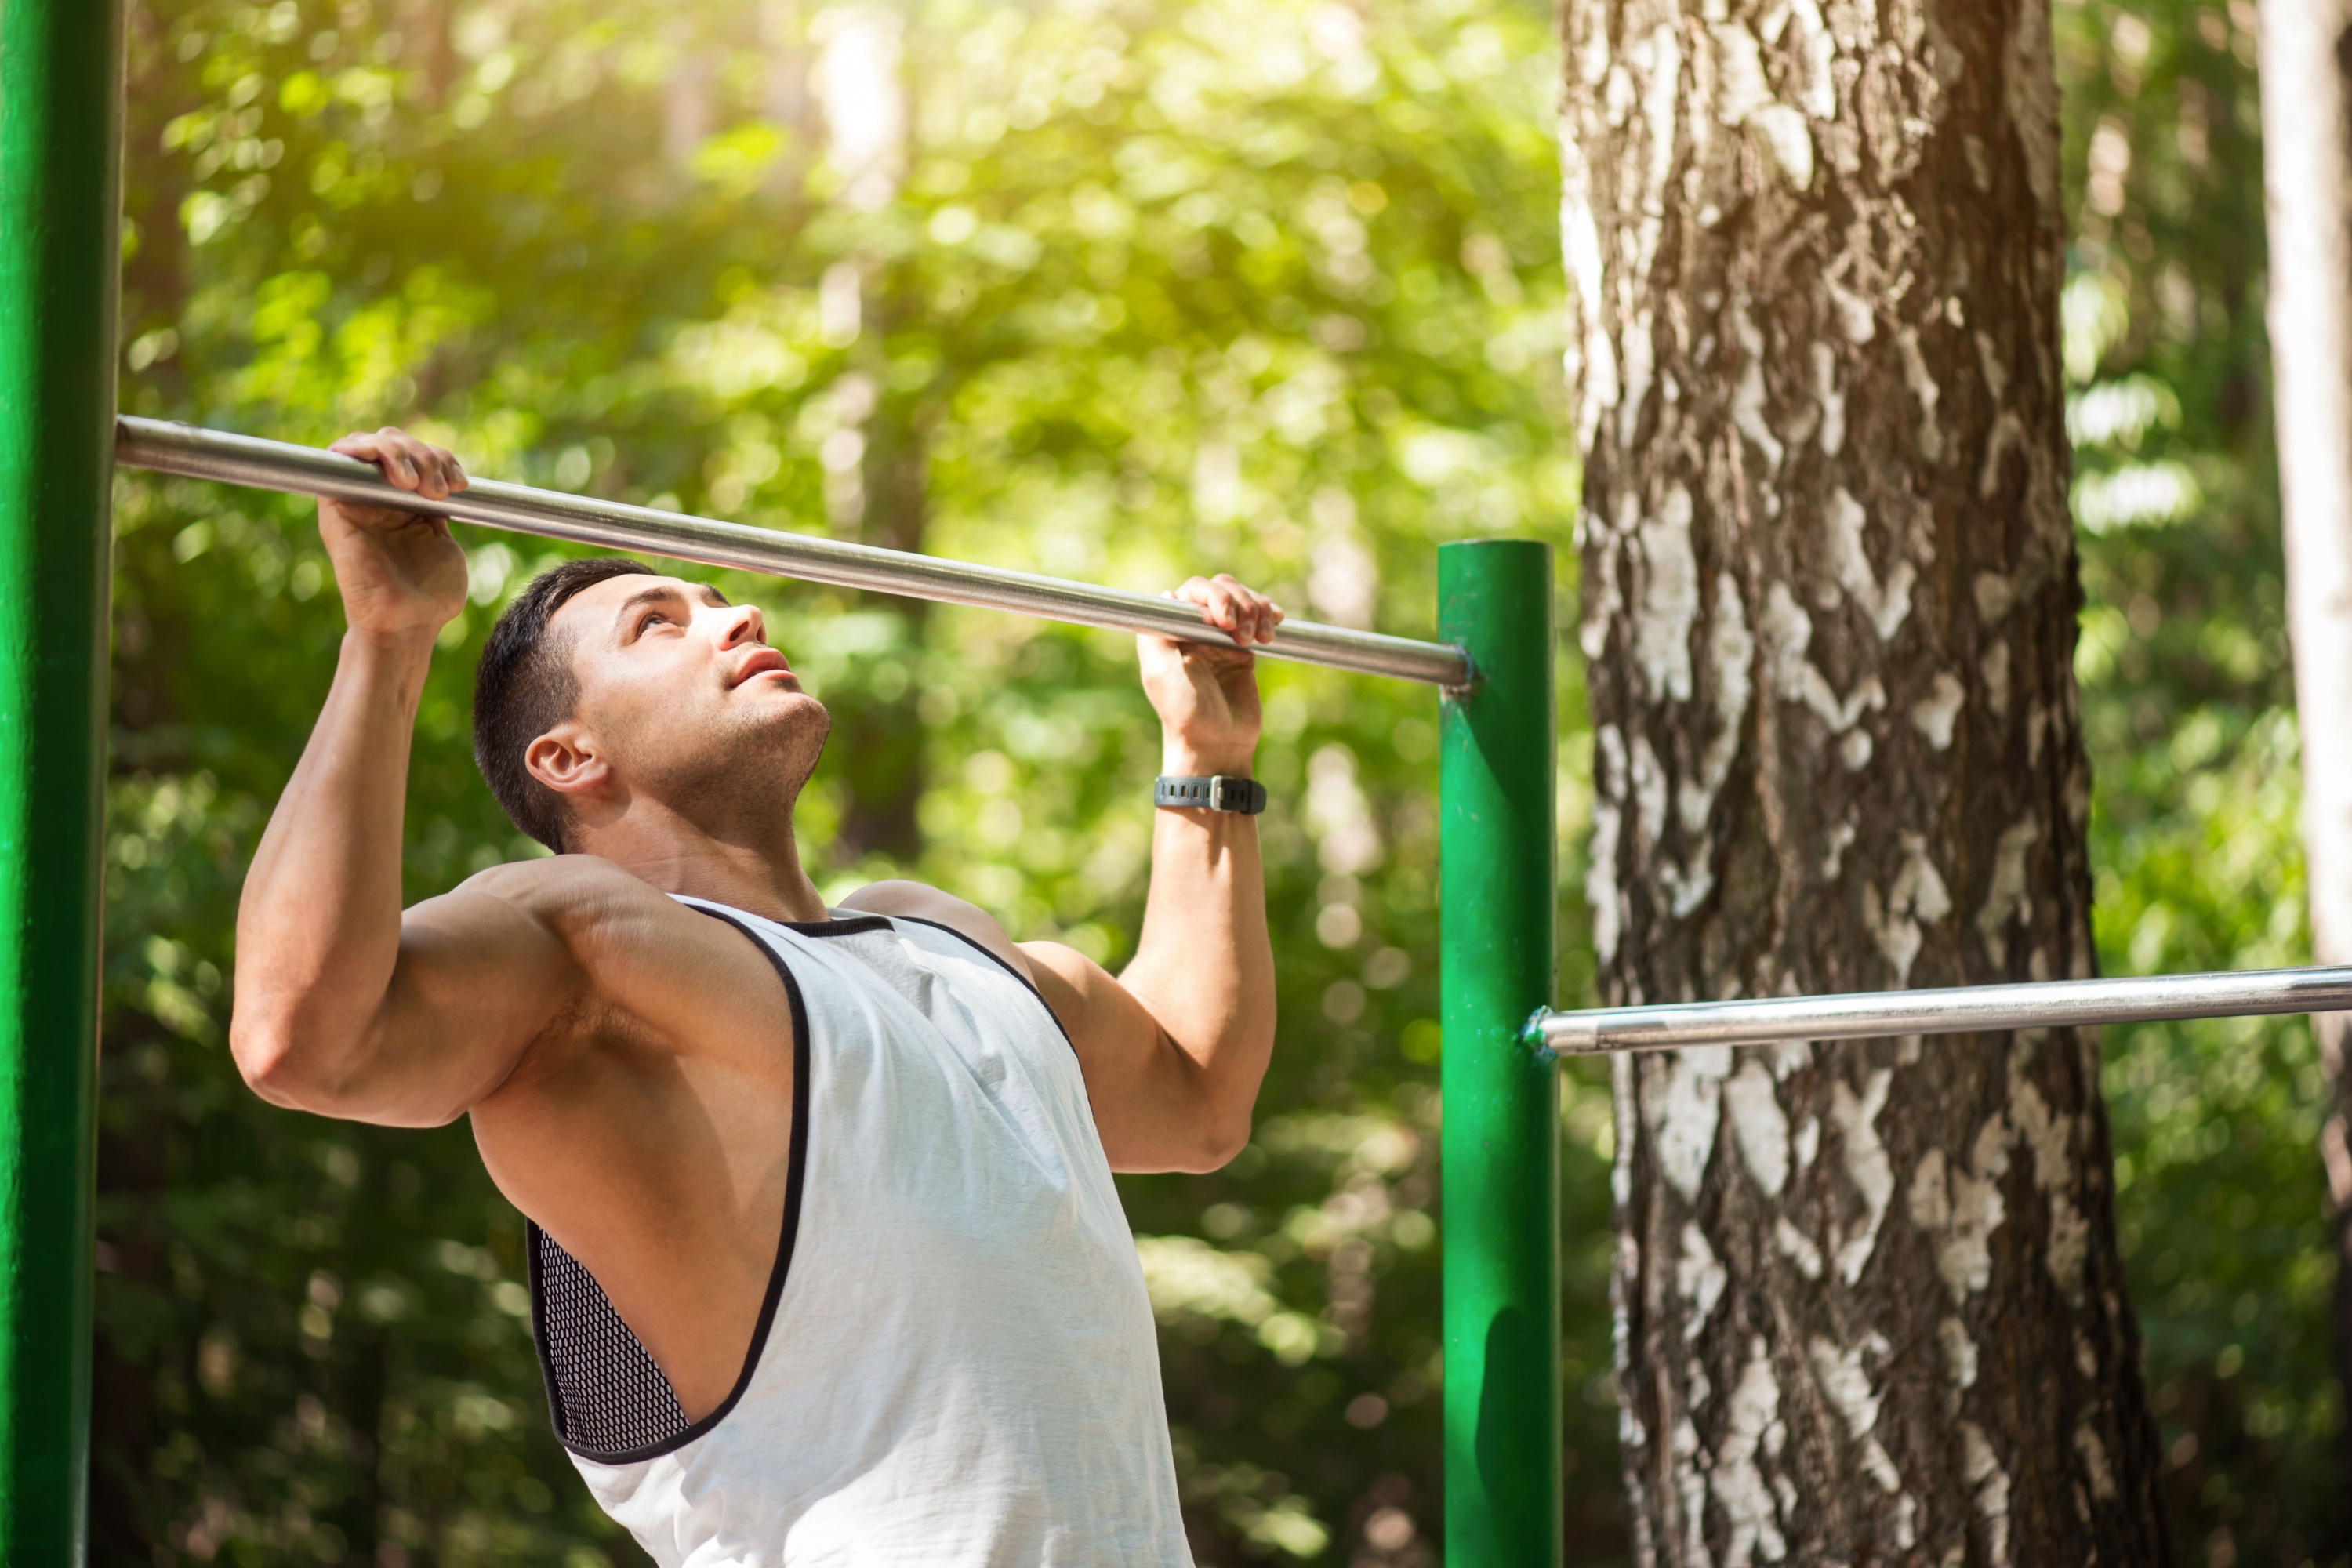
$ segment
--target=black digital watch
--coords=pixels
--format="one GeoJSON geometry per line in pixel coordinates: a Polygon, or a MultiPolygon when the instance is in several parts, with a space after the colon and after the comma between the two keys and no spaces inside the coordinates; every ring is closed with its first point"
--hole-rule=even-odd
{"type": "Polygon", "coordinates": [[[1155,782],[1154,806],[1217,810],[1252,816],[1264,812],[1268,795],[1262,783],[1252,778],[1219,775],[1202,777],[1160,775],[1155,782]]]}

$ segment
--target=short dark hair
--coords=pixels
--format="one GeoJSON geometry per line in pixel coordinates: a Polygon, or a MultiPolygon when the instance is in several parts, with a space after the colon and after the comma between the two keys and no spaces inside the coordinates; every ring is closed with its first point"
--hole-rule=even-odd
{"type": "Polygon", "coordinates": [[[578,700],[578,682],[571,664],[569,642],[546,636],[551,620],[565,603],[586,588],[620,575],[654,574],[651,567],[624,557],[593,557],[570,561],[540,574],[506,607],[488,636],[477,671],[473,718],[475,761],[494,795],[515,825],[551,850],[562,854],[570,814],[558,795],[530,774],[523,759],[531,742],[572,715],[578,700]]]}

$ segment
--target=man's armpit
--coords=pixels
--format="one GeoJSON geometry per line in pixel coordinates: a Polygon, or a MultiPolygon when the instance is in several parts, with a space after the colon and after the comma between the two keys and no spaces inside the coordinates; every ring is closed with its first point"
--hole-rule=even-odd
{"type": "Polygon", "coordinates": [[[1148,1047],[1160,1034],[1156,1020],[1108,971],[1088,956],[1061,942],[1041,941],[1021,944],[1038,990],[1084,1057],[1097,1057],[1100,1052],[1148,1047]]]}

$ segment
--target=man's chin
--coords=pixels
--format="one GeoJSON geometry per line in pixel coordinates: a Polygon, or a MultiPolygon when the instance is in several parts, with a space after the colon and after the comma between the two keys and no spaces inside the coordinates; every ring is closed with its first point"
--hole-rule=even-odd
{"type": "Polygon", "coordinates": [[[640,774],[652,794],[667,801],[684,816],[719,832],[730,821],[769,817],[780,805],[788,809],[818,762],[830,729],[830,714],[819,700],[804,693],[792,691],[756,703],[736,704],[698,725],[691,723],[660,764],[640,774]]]}
{"type": "Polygon", "coordinates": [[[798,689],[781,694],[760,727],[778,753],[778,759],[798,775],[795,784],[813,770],[830,733],[830,712],[818,699],[798,689]]]}
{"type": "Polygon", "coordinates": [[[793,676],[784,673],[762,674],[751,678],[729,690],[727,707],[737,712],[751,711],[761,715],[762,723],[782,714],[801,714],[813,708],[819,713],[825,712],[822,702],[803,689],[793,676]]]}
{"type": "Polygon", "coordinates": [[[738,689],[731,700],[707,721],[687,750],[699,756],[698,765],[730,769],[755,763],[763,769],[788,768],[802,758],[812,767],[830,729],[830,712],[820,700],[804,691],[782,689],[753,693],[738,689]]]}

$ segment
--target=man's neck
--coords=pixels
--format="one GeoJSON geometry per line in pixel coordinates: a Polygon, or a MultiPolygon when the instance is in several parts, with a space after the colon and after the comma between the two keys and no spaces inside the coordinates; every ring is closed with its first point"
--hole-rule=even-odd
{"type": "Polygon", "coordinates": [[[830,917],[823,898],[801,866],[788,816],[779,833],[734,841],[719,838],[673,816],[655,824],[632,812],[629,818],[582,834],[579,849],[613,861],[664,892],[694,897],[782,921],[820,921],[830,917]]]}

